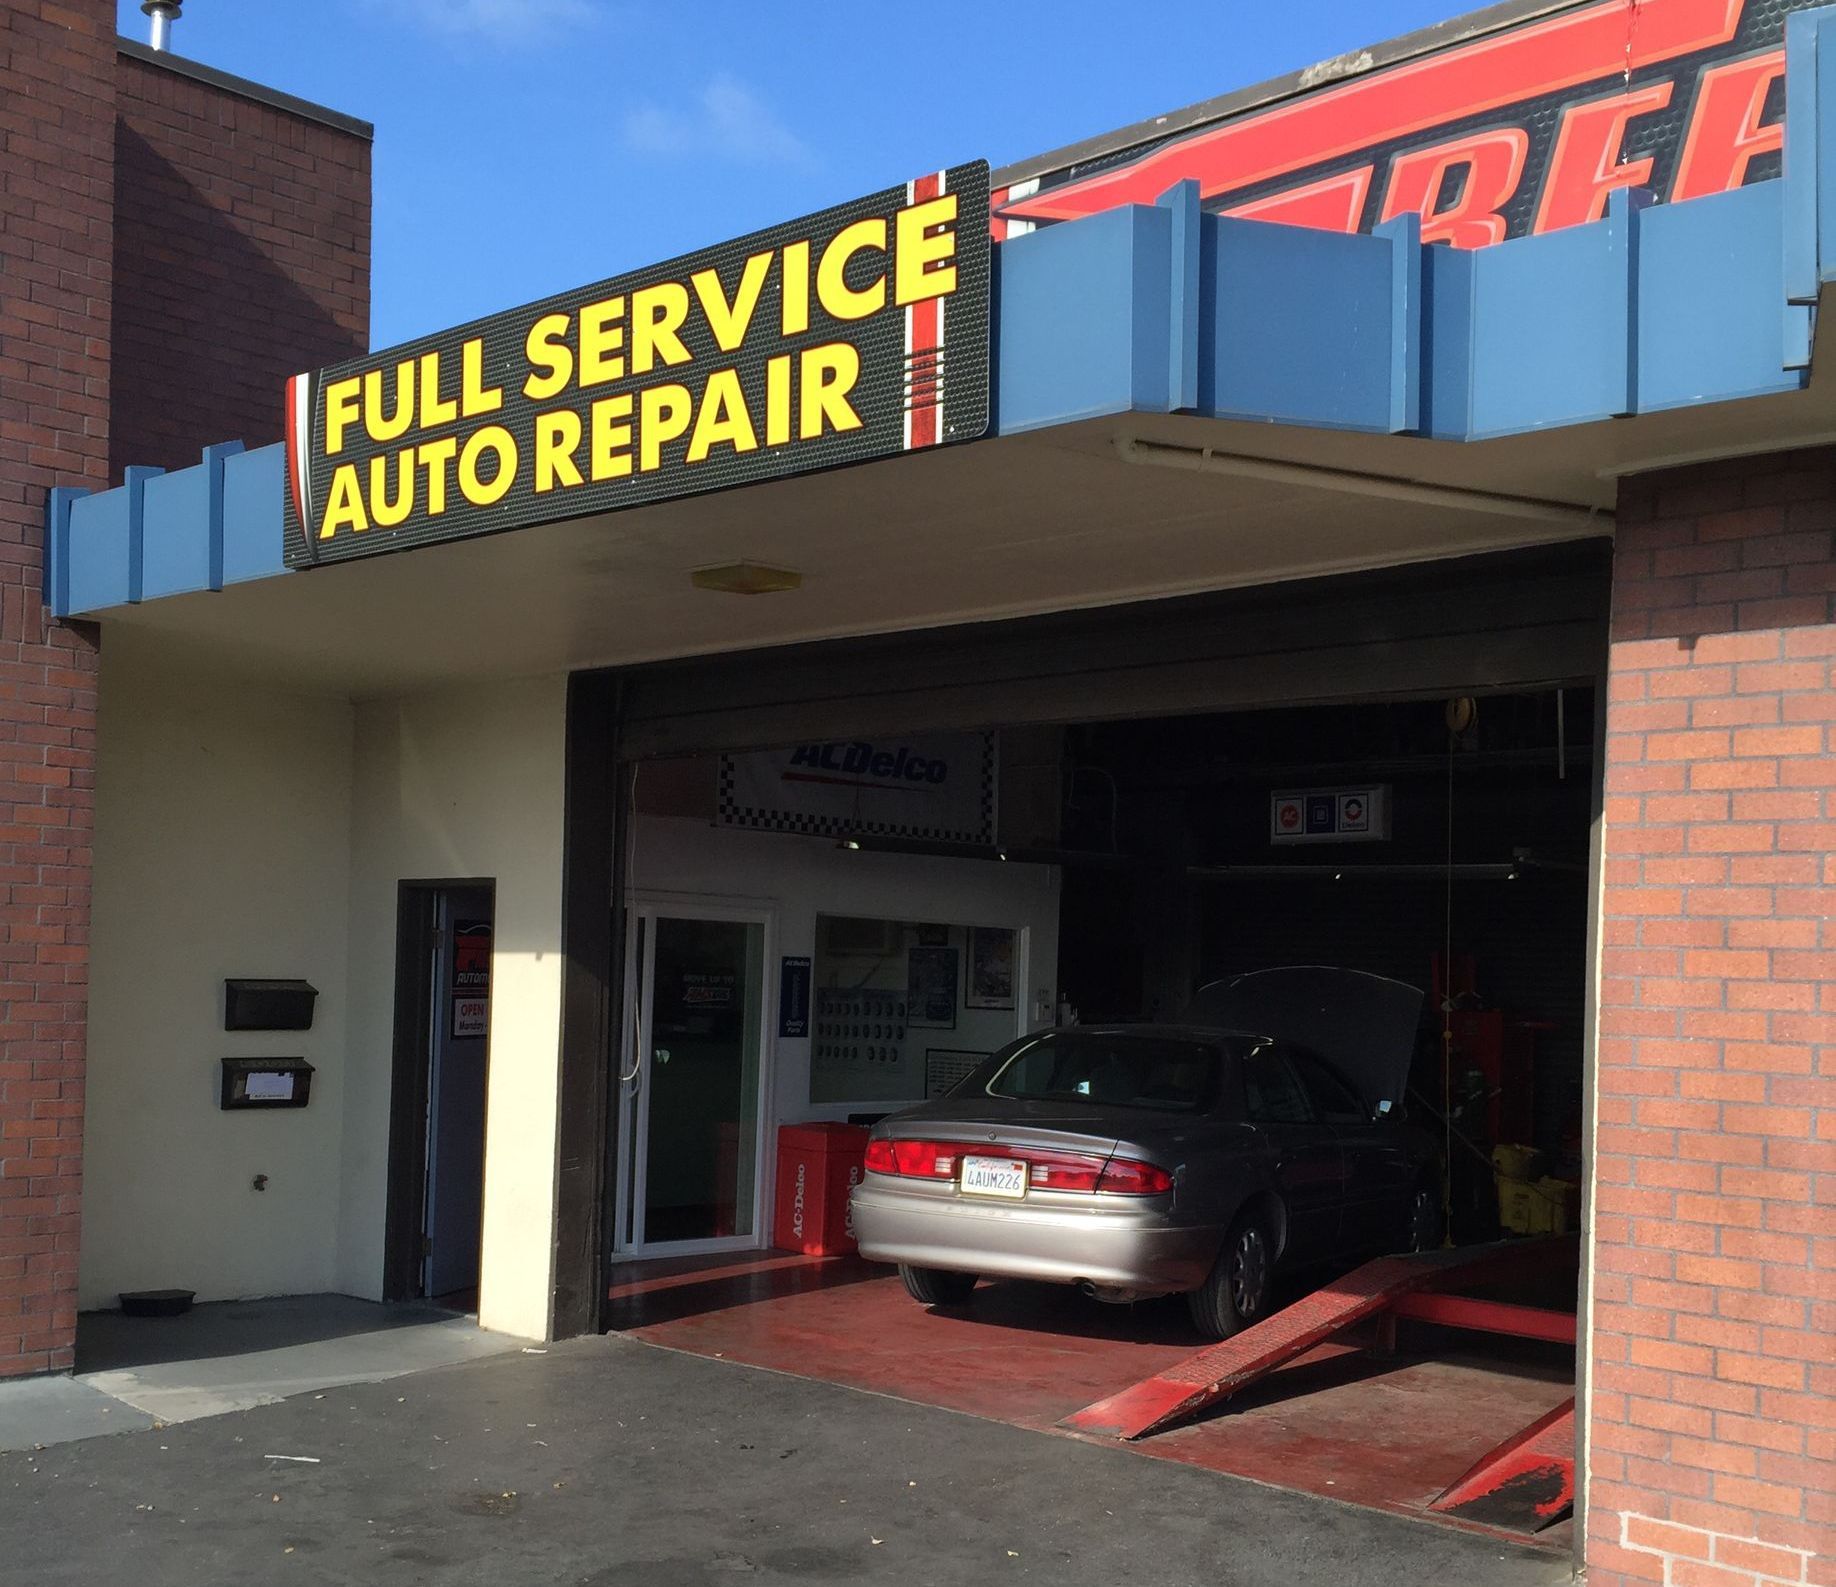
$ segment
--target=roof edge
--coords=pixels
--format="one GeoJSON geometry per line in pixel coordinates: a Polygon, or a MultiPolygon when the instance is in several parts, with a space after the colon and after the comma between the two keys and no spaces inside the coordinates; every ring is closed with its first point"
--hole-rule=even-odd
{"type": "Polygon", "coordinates": [[[156,51],[134,40],[117,37],[118,54],[237,95],[367,141],[374,141],[374,127],[370,122],[223,71],[194,60],[165,51],[156,51]]]}
{"type": "Polygon", "coordinates": [[[1211,122],[1223,120],[1348,79],[1386,68],[1466,41],[1474,37],[1585,4],[1588,0],[1502,0],[1498,3],[1375,45],[1323,60],[1302,69],[1005,166],[991,173],[991,187],[998,189],[1087,162],[1159,142],[1211,122]]]}

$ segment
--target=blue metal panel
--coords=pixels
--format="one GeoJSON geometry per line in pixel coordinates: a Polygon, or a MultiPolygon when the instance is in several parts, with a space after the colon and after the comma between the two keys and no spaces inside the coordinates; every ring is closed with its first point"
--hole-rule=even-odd
{"type": "Polygon", "coordinates": [[[88,495],[89,491],[80,487],[51,487],[47,496],[42,588],[44,602],[54,617],[63,618],[71,614],[69,593],[70,517],[74,503],[88,495]]]}
{"type": "Polygon", "coordinates": [[[1656,206],[1642,212],[1637,305],[1638,391],[1640,412],[1799,389],[1804,376],[1784,366],[1783,331],[1776,286],[1782,266],[1783,183],[1769,182],[1681,204],[1656,206]]]}
{"type": "Polygon", "coordinates": [[[1156,202],[1168,211],[1171,221],[1169,244],[1170,291],[1169,308],[1169,388],[1166,404],[1169,410],[1191,410],[1199,405],[1200,332],[1202,295],[1201,278],[1201,232],[1200,183],[1189,179],[1176,184],[1156,202]]]}
{"type": "Polygon", "coordinates": [[[141,595],[145,486],[164,471],[156,468],[131,466],[125,469],[122,487],[73,501],[69,518],[69,611],[78,614],[140,601],[141,595]]]}
{"type": "Polygon", "coordinates": [[[1391,348],[1393,243],[1386,237],[1341,235],[1242,219],[1206,217],[1203,269],[1211,321],[1203,339],[1205,366],[1200,373],[1200,406],[1207,414],[1376,432],[1391,431],[1391,348]]]}
{"type": "Polygon", "coordinates": [[[168,473],[146,483],[144,546],[141,598],[153,598],[208,588],[210,569],[209,519],[210,515],[209,469],[202,464],[168,473]]]}
{"type": "Polygon", "coordinates": [[[278,443],[225,458],[223,468],[223,546],[221,584],[226,585],[286,573],[284,558],[285,447],[278,443]]]}
{"type": "Polygon", "coordinates": [[[1509,241],[1476,251],[1471,362],[1472,396],[1470,436],[1480,438],[1611,417],[1624,411],[1627,392],[1627,237],[1608,222],[1509,241]]]}
{"type": "Polygon", "coordinates": [[[1474,265],[1475,253],[1440,245],[1425,248],[1421,255],[1422,335],[1420,428],[1427,435],[1446,439],[1464,439],[1471,428],[1474,265]]]}
{"type": "Polygon", "coordinates": [[[1395,433],[1415,432],[1420,428],[1422,375],[1424,366],[1421,219],[1410,213],[1379,224],[1375,234],[1388,239],[1392,246],[1390,348],[1390,430],[1395,433]]]}
{"type": "Polygon", "coordinates": [[[1167,410],[1170,214],[1166,211],[1131,206],[1010,240],[997,249],[1000,301],[997,350],[998,407],[1001,432],[1009,434],[1143,406],[1154,412],[1167,410]]]}
{"type": "Polygon", "coordinates": [[[1786,19],[1786,113],[1783,158],[1785,192],[1783,278],[1786,300],[1793,305],[1815,303],[1820,283],[1817,203],[1820,184],[1818,151],[1820,128],[1817,63],[1818,18],[1814,11],[1791,12],[1786,19]]]}

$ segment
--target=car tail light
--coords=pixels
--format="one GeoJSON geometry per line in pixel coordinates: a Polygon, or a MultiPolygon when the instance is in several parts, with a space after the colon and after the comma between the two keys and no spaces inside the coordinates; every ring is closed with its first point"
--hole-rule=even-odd
{"type": "Polygon", "coordinates": [[[869,1140],[866,1150],[864,1165],[867,1171],[889,1175],[898,1174],[892,1142],[882,1139],[869,1140]]]}
{"type": "Polygon", "coordinates": [[[894,1172],[905,1177],[948,1179],[953,1178],[960,1149],[955,1144],[912,1140],[897,1140],[892,1143],[895,1165],[894,1172]]]}
{"type": "Polygon", "coordinates": [[[1001,1153],[1028,1163],[1028,1184],[1035,1188],[1057,1191],[1090,1193],[1098,1189],[1103,1169],[1103,1159],[1099,1157],[1043,1151],[1027,1148],[1021,1148],[1001,1153]]]}
{"type": "Polygon", "coordinates": [[[1104,1168],[1095,1189],[1100,1193],[1135,1195],[1163,1194],[1173,1189],[1173,1178],[1167,1171],[1155,1165],[1122,1158],[1111,1158],[1104,1168]]]}

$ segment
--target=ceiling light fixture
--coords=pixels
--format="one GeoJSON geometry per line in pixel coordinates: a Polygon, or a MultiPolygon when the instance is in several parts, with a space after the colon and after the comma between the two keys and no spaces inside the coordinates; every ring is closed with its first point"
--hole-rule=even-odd
{"type": "Polygon", "coordinates": [[[801,572],[744,561],[691,570],[690,579],[695,588],[714,592],[745,595],[758,595],[796,590],[802,586],[801,572]]]}

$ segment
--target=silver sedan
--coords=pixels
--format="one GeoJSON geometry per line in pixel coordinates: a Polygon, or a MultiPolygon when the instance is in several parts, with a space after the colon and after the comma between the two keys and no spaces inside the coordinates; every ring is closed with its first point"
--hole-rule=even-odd
{"type": "Polygon", "coordinates": [[[1107,1301],[1183,1292],[1200,1331],[1221,1338],[1265,1314],[1276,1270],[1337,1257],[1430,1246],[1440,1238],[1441,1191],[1435,1143],[1403,1120],[1399,1106],[1420,998],[1392,998],[1388,1022],[1343,1007],[1346,992],[1379,995],[1372,978],[1312,970],[1267,973],[1313,989],[1297,1009],[1269,999],[1274,983],[1244,988],[1225,1003],[1311,1037],[1309,1045],[1264,1029],[1221,1029],[1214,1025],[1070,1028],[1027,1036],[992,1058],[945,1097],[886,1119],[873,1132],[852,1212],[863,1257],[898,1264],[907,1289],[922,1304],[966,1303],[979,1275],[1074,1284],[1107,1301]],[[1349,1044],[1364,1061],[1334,1063],[1318,1049],[1349,1044]]]}

